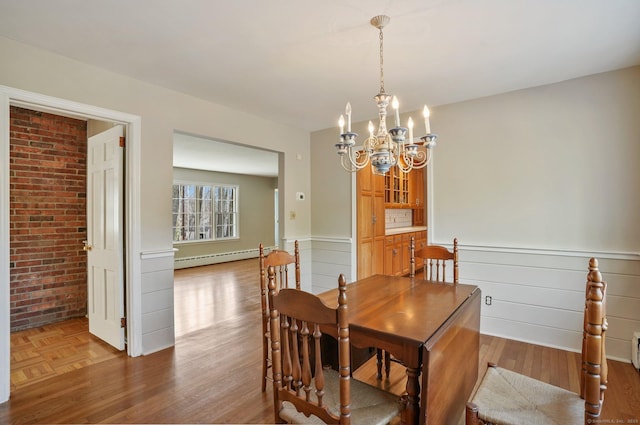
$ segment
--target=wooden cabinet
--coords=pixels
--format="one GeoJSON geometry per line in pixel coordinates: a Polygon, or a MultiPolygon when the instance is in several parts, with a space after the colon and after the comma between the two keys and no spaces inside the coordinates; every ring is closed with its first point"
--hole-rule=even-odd
{"type": "Polygon", "coordinates": [[[385,225],[385,204],[384,177],[373,174],[369,166],[357,172],[356,179],[357,207],[357,278],[362,279],[371,275],[384,273],[385,225]]]}
{"type": "Polygon", "coordinates": [[[424,170],[422,169],[412,171],[407,174],[401,172],[396,167],[392,167],[384,177],[385,187],[385,203],[387,208],[424,208],[425,201],[424,178],[424,170]]]}
{"type": "Polygon", "coordinates": [[[424,226],[425,224],[425,212],[424,208],[414,208],[413,211],[413,226],[424,226]]]}
{"type": "Polygon", "coordinates": [[[397,276],[402,274],[403,257],[402,242],[402,234],[389,236],[385,236],[384,257],[384,274],[397,276]]]}
{"type": "Polygon", "coordinates": [[[410,271],[410,247],[411,237],[415,238],[416,249],[426,246],[426,230],[419,232],[410,232],[393,235],[385,236],[384,255],[384,274],[397,276],[404,275],[408,275],[410,271]]]}
{"type": "Polygon", "coordinates": [[[427,235],[426,231],[415,232],[415,249],[417,250],[423,248],[427,245],[427,235]]]}
{"type": "Polygon", "coordinates": [[[410,194],[409,195],[410,187],[410,175],[401,172],[396,167],[392,167],[385,175],[385,202],[387,206],[392,205],[400,206],[409,204],[410,194]]]}
{"type": "Polygon", "coordinates": [[[415,233],[405,233],[401,235],[401,241],[400,245],[401,249],[401,270],[400,275],[406,275],[410,273],[410,244],[411,236],[415,236],[415,233]]]}
{"type": "Polygon", "coordinates": [[[424,188],[425,188],[424,181],[424,169],[418,169],[420,170],[415,170],[410,173],[409,198],[409,202],[412,208],[424,208],[426,194],[424,188]]]}
{"type": "Polygon", "coordinates": [[[413,226],[425,226],[425,213],[426,195],[424,177],[424,169],[411,171],[410,190],[410,197],[411,207],[413,210],[413,226]]]}

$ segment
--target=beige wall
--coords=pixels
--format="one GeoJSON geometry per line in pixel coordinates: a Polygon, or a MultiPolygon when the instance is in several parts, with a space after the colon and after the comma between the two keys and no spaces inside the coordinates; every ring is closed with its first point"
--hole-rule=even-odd
{"type": "Polygon", "coordinates": [[[252,115],[113,73],[0,37],[0,55],[3,59],[0,69],[0,84],[7,86],[137,115],[142,116],[142,153],[143,161],[141,173],[142,203],[142,249],[146,251],[168,249],[172,246],[170,205],[172,156],[172,142],[174,130],[215,139],[231,141],[250,146],[254,146],[284,153],[284,183],[281,194],[287,216],[281,223],[286,238],[309,237],[311,220],[309,202],[295,201],[295,192],[310,193],[309,163],[309,134],[301,130],[275,123],[252,115]],[[296,211],[296,220],[289,220],[288,211],[296,211]]]}
{"type": "Polygon", "coordinates": [[[239,238],[233,240],[187,243],[175,243],[174,247],[178,249],[175,256],[176,259],[181,258],[252,249],[257,249],[260,242],[269,247],[274,245],[274,191],[277,187],[277,178],[264,177],[178,168],[173,168],[173,177],[175,181],[183,181],[199,183],[229,184],[238,186],[239,232],[239,238]]]}
{"type": "MultiPolygon", "coordinates": [[[[439,136],[433,162],[433,228],[429,229],[434,242],[447,243],[455,236],[467,244],[489,246],[627,252],[640,253],[640,227],[637,223],[640,211],[640,122],[637,118],[640,110],[640,66],[480,99],[432,108],[431,127],[439,136]]],[[[337,137],[337,128],[311,133],[313,210],[312,229],[314,235],[351,236],[351,175],[341,170],[334,147],[337,137]]],[[[355,123],[357,133],[365,134],[364,123],[355,123]]],[[[420,117],[420,111],[411,114],[420,117]]]]}
{"type": "Polygon", "coordinates": [[[431,127],[440,134],[434,162],[434,182],[433,205],[434,211],[433,240],[439,242],[449,241],[455,234],[464,244],[587,251],[640,252],[640,189],[640,71],[640,66],[525,90],[434,108],[431,127]]]}
{"type": "MultiPolygon", "coordinates": [[[[334,146],[339,137],[339,129],[336,127],[311,133],[311,154],[314,159],[311,164],[311,182],[312,196],[311,205],[313,213],[311,230],[314,236],[333,236],[350,237],[352,230],[351,214],[352,210],[352,184],[356,184],[351,173],[346,171],[340,166],[339,157],[336,153],[334,146]]],[[[363,134],[366,129],[360,122],[353,125],[353,131],[363,134]]]]}
{"type": "Polygon", "coordinates": [[[456,235],[461,243],[460,280],[480,286],[483,296],[492,296],[493,303],[482,307],[481,332],[576,351],[580,350],[584,292],[589,257],[598,257],[603,277],[607,282],[607,312],[608,316],[607,349],[609,357],[629,361],[631,335],[640,328],[640,297],[637,289],[640,284],[640,149],[640,67],[633,67],[490,97],[434,108],[432,126],[440,136],[433,168],[433,224],[430,230],[435,244],[447,241],[456,235]]]}

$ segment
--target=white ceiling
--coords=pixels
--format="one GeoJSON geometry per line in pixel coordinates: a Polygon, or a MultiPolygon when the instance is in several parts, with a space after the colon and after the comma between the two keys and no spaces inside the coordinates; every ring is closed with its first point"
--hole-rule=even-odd
{"type": "Polygon", "coordinates": [[[208,170],[229,173],[236,173],[268,177],[278,177],[278,153],[240,145],[212,140],[180,133],[174,133],[173,154],[173,166],[202,170],[208,170]]]}
{"type": "Polygon", "coordinates": [[[347,100],[353,104],[353,121],[373,119],[378,112],[372,98],[379,90],[378,31],[369,24],[370,18],[381,13],[392,17],[384,32],[385,92],[399,96],[401,111],[421,110],[423,104],[434,106],[550,83],[640,64],[640,0],[234,0],[101,0],[0,0],[0,35],[84,62],[309,131],[335,126],[347,100]]]}

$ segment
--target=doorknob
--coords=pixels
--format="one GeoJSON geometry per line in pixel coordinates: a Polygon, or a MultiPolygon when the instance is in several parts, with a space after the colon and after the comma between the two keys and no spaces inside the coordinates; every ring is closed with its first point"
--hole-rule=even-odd
{"type": "Polygon", "coordinates": [[[89,241],[85,240],[83,242],[83,250],[86,251],[91,251],[93,247],[92,245],[88,244],[88,242],[89,241]]]}

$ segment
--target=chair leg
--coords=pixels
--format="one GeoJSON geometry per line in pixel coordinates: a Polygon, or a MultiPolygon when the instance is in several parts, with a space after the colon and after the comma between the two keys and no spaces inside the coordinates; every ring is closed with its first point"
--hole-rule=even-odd
{"type": "MultiPolygon", "coordinates": [[[[262,384],[261,391],[264,392],[266,391],[266,382],[267,364],[267,360],[265,350],[263,350],[263,357],[262,380],[262,384]]],[[[263,347],[264,349],[264,345],[263,343],[263,347]]]]}
{"type": "Polygon", "coordinates": [[[377,350],[376,348],[377,368],[377,373],[376,378],[379,380],[383,379],[382,378],[382,350],[378,348],[377,350]]]}
{"type": "Polygon", "coordinates": [[[382,380],[382,368],[383,358],[384,358],[384,367],[387,378],[389,378],[390,374],[390,363],[391,361],[389,352],[384,352],[384,357],[383,355],[383,350],[378,348],[376,349],[377,365],[377,374],[376,376],[378,380],[382,380]]]}
{"type": "Polygon", "coordinates": [[[480,420],[478,416],[479,407],[473,403],[469,402],[466,404],[465,421],[465,425],[481,425],[480,420]]]}
{"type": "Polygon", "coordinates": [[[385,351],[385,359],[384,357],[385,365],[385,372],[388,379],[390,375],[390,369],[391,357],[389,353],[385,351]]]}
{"type": "Polygon", "coordinates": [[[270,367],[269,362],[269,339],[265,333],[263,336],[263,356],[262,387],[262,392],[266,392],[267,374],[267,369],[270,367]]]}

